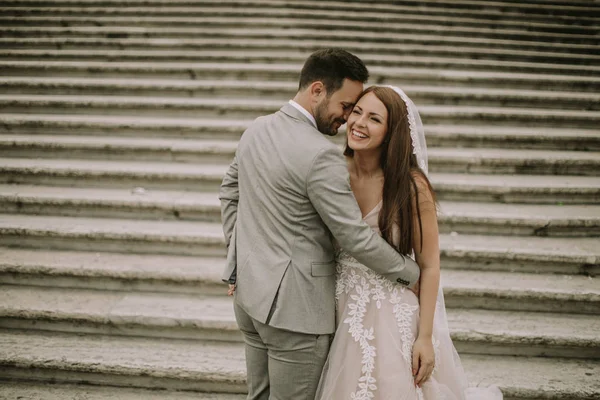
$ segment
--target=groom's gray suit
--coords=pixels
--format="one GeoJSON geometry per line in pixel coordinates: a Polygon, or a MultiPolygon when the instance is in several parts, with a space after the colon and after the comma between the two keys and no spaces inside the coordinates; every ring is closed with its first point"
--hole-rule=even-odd
{"type": "Polygon", "coordinates": [[[245,338],[249,385],[249,399],[312,399],[329,346],[329,335],[335,331],[335,267],[333,238],[360,262],[394,282],[412,287],[419,279],[419,269],[415,262],[397,253],[362,220],[360,210],[350,188],[347,164],[339,148],[320,133],[309,119],[292,105],[287,104],[276,113],[258,118],[242,135],[235,157],[226,174],[219,193],[225,236],[229,251],[224,280],[236,279],[235,305],[236,317],[245,338]]]}

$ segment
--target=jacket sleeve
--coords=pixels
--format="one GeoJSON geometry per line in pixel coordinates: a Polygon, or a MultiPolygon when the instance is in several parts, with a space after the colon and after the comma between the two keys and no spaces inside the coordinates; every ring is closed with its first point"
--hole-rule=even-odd
{"type": "Polygon", "coordinates": [[[237,209],[239,197],[238,178],[238,169],[237,154],[226,172],[219,191],[219,197],[221,204],[221,214],[224,233],[227,247],[229,247],[230,242],[237,216],[237,209]]]}
{"type": "Polygon", "coordinates": [[[409,257],[401,255],[363,221],[361,213],[355,198],[350,188],[347,164],[337,148],[327,148],[318,153],[313,162],[307,177],[307,193],[313,205],[342,248],[367,267],[390,280],[411,287],[415,285],[420,275],[420,270],[416,262],[409,257]]]}
{"type": "Polygon", "coordinates": [[[235,283],[237,270],[236,265],[236,258],[235,237],[234,233],[237,217],[237,210],[239,197],[238,178],[238,169],[237,154],[236,154],[225,175],[219,190],[219,198],[221,202],[221,215],[225,240],[228,252],[225,270],[222,279],[230,283],[235,283]]]}

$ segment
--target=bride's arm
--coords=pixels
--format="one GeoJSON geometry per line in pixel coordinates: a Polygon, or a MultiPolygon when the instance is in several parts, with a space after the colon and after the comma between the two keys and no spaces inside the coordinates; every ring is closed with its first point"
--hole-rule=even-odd
{"type": "Polygon", "coordinates": [[[424,178],[420,176],[415,176],[418,192],[418,199],[421,224],[420,229],[416,205],[417,203],[416,196],[413,196],[413,214],[414,222],[413,245],[416,260],[421,270],[420,287],[420,317],[418,331],[418,337],[415,343],[414,354],[418,358],[412,362],[419,365],[413,365],[414,374],[418,372],[415,382],[419,384],[427,380],[432,372],[434,359],[432,340],[433,323],[440,278],[440,263],[439,234],[436,205],[428,185],[424,178]]]}

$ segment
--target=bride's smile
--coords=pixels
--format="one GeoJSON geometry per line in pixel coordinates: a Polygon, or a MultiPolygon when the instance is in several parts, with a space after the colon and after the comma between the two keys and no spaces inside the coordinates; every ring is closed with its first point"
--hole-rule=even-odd
{"type": "Polygon", "coordinates": [[[369,150],[378,148],[386,137],[388,112],[384,104],[372,93],[368,93],[360,99],[354,108],[348,119],[348,127],[347,132],[348,144],[350,148],[356,151],[365,150],[369,150]]]}

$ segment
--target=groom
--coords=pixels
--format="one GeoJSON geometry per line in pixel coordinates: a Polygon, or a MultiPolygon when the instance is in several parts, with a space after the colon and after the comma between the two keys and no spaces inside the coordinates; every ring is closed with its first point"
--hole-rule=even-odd
{"type": "Polygon", "coordinates": [[[307,60],[302,70],[297,95],[276,113],[256,119],[243,134],[232,162],[224,178],[219,194],[228,253],[227,267],[223,279],[235,285],[234,312],[244,338],[248,378],[248,399],[270,400],[313,400],[335,326],[335,265],[333,240],[363,264],[392,281],[411,287],[419,280],[419,269],[414,261],[399,254],[365,223],[350,187],[346,162],[339,148],[322,135],[335,135],[339,127],[345,123],[368,78],[368,71],[360,59],[344,50],[328,49],[315,52],[307,60]]]}

